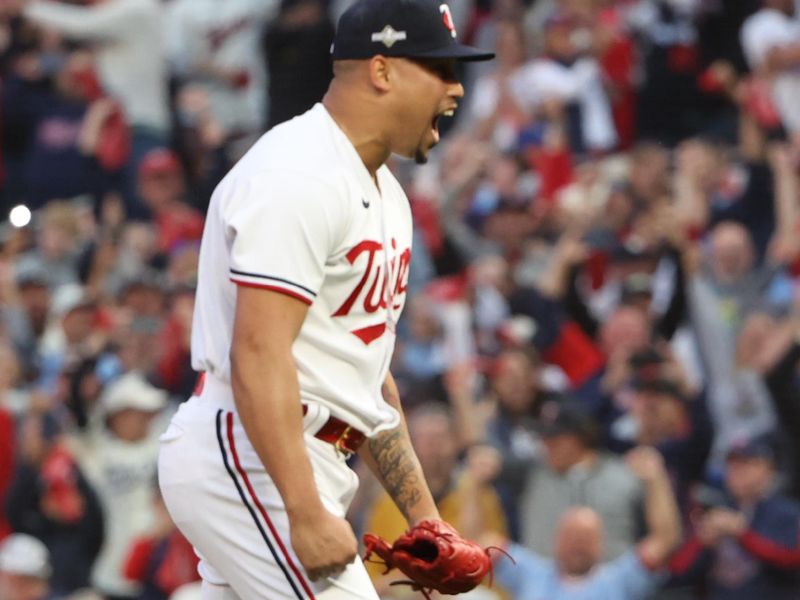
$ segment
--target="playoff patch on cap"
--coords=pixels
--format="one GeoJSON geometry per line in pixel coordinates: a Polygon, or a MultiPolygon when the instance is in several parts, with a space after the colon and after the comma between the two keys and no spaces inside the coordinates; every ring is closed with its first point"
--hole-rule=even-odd
{"type": "Polygon", "coordinates": [[[448,5],[434,0],[358,0],[340,17],[332,50],[333,60],[352,59],[366,59],[376,55],[415,58],[452,58],[460,60],[487,60],[493,58],[494,54],[459,43],[454,21],[448,5]]]}

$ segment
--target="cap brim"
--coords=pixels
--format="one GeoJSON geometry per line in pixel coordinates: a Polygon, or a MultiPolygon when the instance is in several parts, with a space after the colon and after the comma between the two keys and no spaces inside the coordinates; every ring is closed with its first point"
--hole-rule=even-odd
{"type": "Polygon", "coordinates": [[[742,450],[732,449],[726,455],[726,460],[739,460],[762,459],[771,462],[775,462],[775,456],[771,451],[763,450],[742,450]]]}
{"type": "Polygon", "coordinates": [[[160,411],[166,406],[167,400],[167,394],[161,390],[155,390],[151,392],[141,393],[134,397],[126,397],[109,401],[105,408],[106,415],[111,415],[124,410],[134,410],[152,413],[160,411]]]}
{"type": "Polygon", "coordinates": [[[452,58],[461,61],[470,62],[490,60],[496,56],[493,52],[489,52],[470,46],[462,44],[456,42],[443,48],[425,52],[419,52],[412,55],[413,58],[452,58]]]}

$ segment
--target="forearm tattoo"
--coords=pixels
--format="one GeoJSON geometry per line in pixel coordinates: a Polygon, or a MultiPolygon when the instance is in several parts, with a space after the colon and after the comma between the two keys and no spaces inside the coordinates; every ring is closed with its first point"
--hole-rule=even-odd
{"type": "Polygon", "coordinates": [[[394,501],[404,516],[408,516],[409,511],[421,500],[419,467],[409,441],[402,428],[383,432],[368,441],[370,451],[376,463],[386,491],[394,501]]]}

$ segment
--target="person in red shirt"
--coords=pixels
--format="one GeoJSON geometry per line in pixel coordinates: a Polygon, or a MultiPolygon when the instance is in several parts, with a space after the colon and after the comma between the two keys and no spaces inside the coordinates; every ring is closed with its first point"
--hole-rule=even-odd
{"type": "Polygon", "coordinates": [[[204,220],[202,214],[184,201],[186,189],[183,170],[178,158],[170,149],[160,148],[147,153],[140,164],[138,172],[138,186],[140,199],[150,211],[157,231],[160,252],[167,253],[177,244],[199,240],[202,235],[204,220]]]}

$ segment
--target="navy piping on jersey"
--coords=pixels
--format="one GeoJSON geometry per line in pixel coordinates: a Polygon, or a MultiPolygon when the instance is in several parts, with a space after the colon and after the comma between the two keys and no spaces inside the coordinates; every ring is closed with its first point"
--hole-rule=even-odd
{"type": "MultiPolygon", "coordinates": [[[[276,563],[280,568],[298,600],[305,600],[305,597],[314,598],[304,581],[300,580],[303,587],[308,593],[308,597],[303,595],[284,564],[280,559],[279,555],[270,539],[261,522],[258,518],[255,510],[249,502],[245,493],[234,471],[229,462],[228,455],[224,445],[222,429],[222,420],[223,410],[218,410],[216,417],[216,432],[221,454],[225,468],[232,480],[244,505],[250,514],[276,563]]],[[[228,421],[229,437],[232,435],[230,431],[231,427],[230,418],[230,414],[228,421]]],[[[235,454],[235,448],[231,447],[231,451],[235,454]]]]}
{"type": "Polygon", "coordinates": [[[286,279],[277,277],[245,272],[230,268],[230,272],[235,275],[275,281],[288,284],[304,291],[313,297],[318,296],[315,292],[306,287],[286,279]]]}

